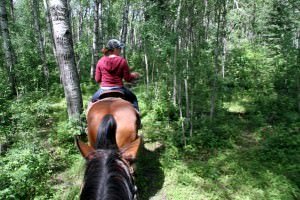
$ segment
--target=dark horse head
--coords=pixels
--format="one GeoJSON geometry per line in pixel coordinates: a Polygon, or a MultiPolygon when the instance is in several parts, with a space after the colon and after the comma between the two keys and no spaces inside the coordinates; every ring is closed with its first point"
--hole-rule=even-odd
{"type": "Polygon", "coordinates": [[[86,169],[84,177],[84,181],[82,186],[82,190],[80,195],[80,199],[97,200],[130,200],[135,199],[136,191],[136,187],[129,167],[127,163],[121,158],[120,153],[113,149],[107,149],[103,150],[98,150],[92,153],[90,160],[87,161],[86,169]]]}
{"type": "MultiPolygon", "coordinates": [[[[95,115],[89,119],[100,119],[100,125],[96,127],[97,131],[95,138],[95,141],[89,141],[89,145],[79,140],[76,140],[77,145],[81,153],[86,160],[86,167],[83,184],[81,190],[80,199],[99,200],[129,200],[136,199],[136,188],[133,177],[133,170],[130,164],[131,159],[136,157],[136,153],[139,145],[140,145],[140,139],[138,136],[132,137],[136,139],[125,142],[124,141],[121,136],[128,138],[129,134],[125,134],[120,131],[118,133],[117,122],[122,128],[122,121],[116,121],[113,115],[114,112],[105,113],[100,117],[96,117],[99,115],[95,115]],[[124,146],[120,148],[119,141],[123,142],[124,146]],[[115,136],[119,133],[119,137],[115,136]]],[[[89,134],[93,133],[93,129],[90,129],[89,134]]],[[[88,126],[93,123],[88,121],[88,126]]],[[[91,115],[93,112],[89,111],[91,115]]],[[[129,132],[136,134],[136,132],[129,132]]],[[[90,139],[93,136],[89,136],[90,139]]]]}

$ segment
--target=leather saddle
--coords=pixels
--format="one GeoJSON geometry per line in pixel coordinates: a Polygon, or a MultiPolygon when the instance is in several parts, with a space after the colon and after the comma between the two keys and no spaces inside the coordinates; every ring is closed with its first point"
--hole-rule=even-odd
{"type": "Polygon", "coordinates": [[[102,93],[98,98],[98,100],[99,100],[110,97],[121,98],[125,100],[125,96],[124,92],[123,92],[120,90],[107,90],[103,92],[102,93]]]}
{"type": "MultiPolygon", "coordinates": [[[[98,100],[102,100],[103,99],[112,97],[117,98],[121,98],[125,100],[130,102],[130,101],[126,99],[124,92],[120,90],[107,90],[103,92],[102,93],[98,98],[98,100]]],[[[138,110],[136,110],[137,116],[137,125],[138,129],[141,129],[142,127],[140,114],[138,110]]]]}

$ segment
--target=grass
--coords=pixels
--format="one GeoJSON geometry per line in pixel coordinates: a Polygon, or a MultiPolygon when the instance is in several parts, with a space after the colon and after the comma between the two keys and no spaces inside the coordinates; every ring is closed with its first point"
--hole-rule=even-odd
{"type": "MultiPolygon", "coordinates": [[[[143,100],[144,96],[140,95],[140,106],[143,113],[142,121],[144,126],[140,133],[144,136],[144,145],[140,150],[137,164],[136,181],[140,200],[156,199],[189,200],[199,199],[208,200],[222,199],[251,200],[261,199],[270,200],[292,200],[300,198],[299,181],[300,168],[299,163],[299,123],[273,125],[266,123],[264,116],[256,114],[250,100],[235,100],[226,104],[220,119],[213,126],[200,122],[199,128],[194,133],[193,138],[188,138],[188,144],[185,148],[180,143],[181,132],[176,121],[165,120],[164,116],[157,117],[157,113],[163,113],[164,106],[156,105],[154,110],[143,100]]],[[[64,99],[53,99],[45,103],[49,105],[49,111],[45,111],[46,114],[51,114],[48,126],[41,131],[37,128],[37,132],[44,135],[33,140],[44,146],[41,150],[41,159],[45,157],[44,151],[49,152],[51,163],[48,182],[50,199],[78,199],[84,171],[84,160],[74,146],[73,137],[75,129],[67,121],[64,99]]],[[[19,123],[20,128],[27,127],[29,122],[19,123]]],[[[84,106],[90,97],[84,96],[84,106]]],[[[13,157],[16,157],[17,153],[12,151],[13,157]]],[[[45,199],[42,195],[36,199],[45,199]]],[[[21,175],[17,174],[22,179],[21,175]]]]}
{"type": "MultiPolygon", "coordinates": [[[[291,145],[290,148],[295,150],[286,149],[281,147],[288,146],[289,142],[287,138],[280,140],[280,146],[275,143],[281,138],[286,126],[282,130],[279,126],[271,126],[267,124],[258,116],[247,115],[247,105],[252,103],[250,101],[244,100],[226,104],[226,108],[229,114],[225,114],[226,120],[213,129],[214,137],[219,137],[220,134],[215,131],[221,131],[221,139],[216,141],[220,144],[226,143],[226,145],[216,145],[212,148],[203,146],[190,145],[186,148],[180,148],[175,146],[167,140],[162,139],[159,135],[168,135],[168,138],[178,135],[177,131],[169,126],[167,122],[149,122],[154,119],[153,113],[149,112],[149,116],[144,116],[144,127],[143,132],[146,139],[145,144],[146,154],[145,150],[140,154],[144,155],[138,163],[138,184],[140,193],[140,199],[144,200],[151,199],[170,199],[174,200],[201,199],[230,199],[243,200],[247,199],[252,200],[260,199],[264,200],[289,200],[300,199],[299,180],[300,176],[299,159],[299,151],[291,145]],[[159,142],[154,142],[156,137],[159,142]],[[229,113],[237,113],[235,116],[229,113]]],[[[294,135],[292,144],[299,144],[299,134],[294,135]]],[[[290,131],[290,136],[299,129],[296,123],[294,131],[290,131]]],[[[203,140],[206,136],[203,134],[199,140],[203,140]]],[[[253,109],[252,104],[249,108],[253,109]]]]}
{"type": "Polygon", "coordinates": [[[81,183],[83,179],[84,165],[84,161],[80,154],[74,156],[72,165],[65,171],[61,173],[56,175],[55,178],[57,182],[58,183],[54,186],[56,191],[55,196],[52,198],[56,200],[67,199],[79,199],[79,194],[81,183]]]}
{"type": "MultiPolygon", "coordinates": [[[[155,193],[151,195],[151,199],[174,199],[178,200],[195,199],[268,199],[272,200],[281,199],[286,200],[299,198],[299,188],[289,179],[277,170],[276,165],[272,168],[264,166],[264,163],[257,159],[257,150],[253,146],[242,151],[238,148],[234,149],[229,149],[221,151],[213,155],[207,160],[200,159],[195,156],[192,160],[189,155],[189,159],[184,159],[184,154],[182,155],[183,159],[170,159],[167,148],[165,149],[160,158],[160,166],[163,176],[163,183],[160,189],[155,193]]],[[[150,198],[141,198],[145,200],[150,198]]],[[[147,187],[153,187],[148,185],[147,187]]]]}

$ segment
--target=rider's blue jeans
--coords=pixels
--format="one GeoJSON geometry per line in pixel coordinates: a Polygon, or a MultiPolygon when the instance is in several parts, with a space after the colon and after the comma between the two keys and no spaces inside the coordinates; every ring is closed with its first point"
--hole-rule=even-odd
{"type": "MultiPolygon", "coordinates": [[[[125,101],[126,100],[132,103],[136,110],[137,109],[139,112],[139,108],[137,98],[135,94],[130,91],[130,90],[125,87],[115,87],[117,88],[113,88],[109,90],[119,90],[123,92],[125,97],[125,101]]],[[[95,92],[93,96],[92,97],[92,102],[96,102],[99,98],[101,94],[105,91],[104,89],[100,88],[96,93],[95,92]]]]}

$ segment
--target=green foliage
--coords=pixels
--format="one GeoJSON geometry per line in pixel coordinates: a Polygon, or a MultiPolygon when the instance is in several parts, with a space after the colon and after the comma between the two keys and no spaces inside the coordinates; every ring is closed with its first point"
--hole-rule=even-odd
{"type": "Polygon", "coordinates": [[[284,126],[272,127],[272,126],[262,129],[260,133],[261,135],[263,148],[262,150],[264,154],[264,158],[268,161],[275,161],[283,163],[288,163],[292,162],[296,163],[300,162],[300,158],[298,154],[300,151],[299,142],[300,144],[299,129],[299,122],[297,123],[291,123],[288,128],[284,126]]]}
{"type": "Polygon", "coordinates": [[[4,126],[0,130],[1,136],[5,138],[3,143],[11,143],[20,139],[35,139],[36,135],[37,128],[45,128],[51,124],[50,113],[50,107],[48,103],[44,100],[39,99],[44,95],[40,92],[36,92],[29,95],[25,95],[24,97],[13,102],[4,102],[1,107],[6,111],[1,113],[2,118],[1,123],[4,126]]]}
{"type": "Polygon", "coordinates": [[[21,97],[15,101],[11,102],[7,102],[0,105],[7,112],[1,112],[1,121],[0,138],[2,154],[0,158],[0,170],[4,173],[0,178],[0,187],[5,189],[0,191],[0,199],[25,199],[29,198],[46,199],[51,199],[55,190],[52,186],[57,181],[53,178],[54,174],[65,169],[72,161],[71,153],[75,151],[71,138],[73,142],[73,135],[71,132],[77,129],[66,121],[65,124],[61,124],[65,129],[55,129],[52,123],[56,123],[56,119],[66,119],[65,113],[60,110],[54,103],[58,99],[44,98],[45,94],[41,92],[32,92],[21,97]],[[68,148],[63,148],[65,143],[68,148]],[[57,144],[62,146],[55,146],[57,144]],[[65,131],[63,135],[62,131],[65,131]]]}
{"type": "Polygon", "coordinates": [[[52,143],[68,149],[68,151],[72,151],[74,153],[75,148],[73,148],[74,146],[74,136],[76,135],[80,135],[80,131],[81,127],[74,121],[62,121],[57,124],[57,130],[51,136],[51,141],[52,143]]]}
{"type": "Polygon", "coordinates": [[[25,199],[29,197],[40,196],[44,195],[44,198],[50,197],[46,194],[43,193],[49,189],[49,181],[50,175],[52,171],[51,166],[51,158],[47,151],[42,148],[36,146],[30,147],[25,147],[20,146],[20,147],[15,148],[7,153],[5,158],[1,159],[1,171],[4,176],[1,176],[0,181],[0,186],[5,189],[0,191],[0,199],[25,199]]]}
{"type": "MultiPolygon", "coordinates": [[[[171,1],[136,1],[131,1],[130,8],[126,49],[128,62],[131,67],[142,75],[139,87],[130,88],[137,94],[141,110],[143,127],[140,133],[144,135],[145,146],[140,153],[137,165],[137,181],[140,199],[299,199],[300,150],[299,131],[299,20],[299,1],[260,0],[250,1],[204,1],[196,0],[192,3],[187,1],[171,1]],[[215,115],[210,118],[213,94],[215,98],[215,115]],[[146,57],[148,62],[148,74],[146,74],[146,57]],[[142,83],[149,77],[148,86],[142,83]],[[188,91],[183,87],[186,80],[188,91]],[[174,87],[176,91],[175,97],[173,93],[174,87]],[[224,66],[224,78],[222,72],[224,66]]],[[[86,124],[83,116],[83,125],[67,119],[66,106],[63,88],[60,83],[59,73],[53,53],[49,35],[45,34],[46,53],[50,74],[48,88],[42,75],[42,70],[33,23],[30,1],[15,1],[16,22],[9,21],[11,37],[16,57],[15,67],[18,91],[18,98],[12,100],[8,98],[9,88],[5,66],[3,49],[0,50],[0,144],[1,151],[0,164],[0,199],[78,199],[84,166],[84,162],[74,146],[74,135],[81,133],[86,124]]],[[[92,12],[86,12],[83,21],[82,36],[74,41],[75,56],[80,71],[83,96],[86,105],[98,85],[90,80],[90,71],[92,12]]],[[[103,24],[101,28],[104,40],[118,36],[121,29],[124,1],[103,1],[103,24]]],[[[73,32],[77,31],[79,24],[78,14],[81,6],[84,11],[91,11],[92,1],[71,0],[73,32]]],[[[47,31],[43,12],[41,19],[43,33],[47,31]]]]}

